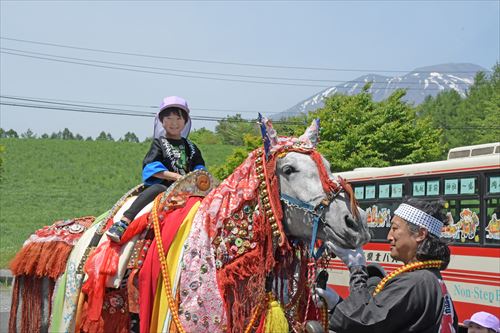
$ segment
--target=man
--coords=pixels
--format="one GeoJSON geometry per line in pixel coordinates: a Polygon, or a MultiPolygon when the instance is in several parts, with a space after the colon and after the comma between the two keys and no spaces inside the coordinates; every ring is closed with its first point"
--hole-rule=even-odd
{"type": "Polygon", "coordinates": [[[381,332],[388,333],[392,332],[453,333],[458,332],[458,322],[452,301],[439,271],[447,268],[450,258],[450,251],[447,245],[440,240],[440,234],[446,217],[442,211],[443,206],[441,202],[427,202],[422,200],[410,199],[395,210],[387,238],[390,244],[391,257],[406,264],[382,279],[373,293],[369,292],[367,285],[367,274],[365,257],[362,249],[344,249],[327,242],[327,247],[339,257],[350,269],[350,294],[345,300],[339,301],[338,295],[331,289],[323,290],[319,288],[317,294],[326,300],[330,313],[330,328],[338,333],[345,332],[381,332]]]}

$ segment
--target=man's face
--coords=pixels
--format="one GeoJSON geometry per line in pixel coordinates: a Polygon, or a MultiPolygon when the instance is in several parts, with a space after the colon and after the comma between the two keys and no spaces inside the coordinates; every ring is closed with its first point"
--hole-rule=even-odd
{"type": "Polygon", "coordinates": [[[398,216],[394,216],[391,222],[391,227],[387,236],[390,246],[391,256],[395,259],[403,262],[406,264],[410,262],[415,260],[416,252],[418,243],[417,240],[417,236],[412,233],[409,228],[407,222],[398,216]]]}
{"type": "Polygon", "coordinates": [[[184,118],[173,113],[169,115],[162,118],[162,124],[166,132],[166,137],[169,138],[176,139],[180,139],[181,137],[181,133],[185,125],[185,123],[184,118]]]}

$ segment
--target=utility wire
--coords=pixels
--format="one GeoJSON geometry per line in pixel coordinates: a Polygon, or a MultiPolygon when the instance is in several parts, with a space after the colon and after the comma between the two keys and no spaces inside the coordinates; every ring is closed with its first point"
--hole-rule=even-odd
{"type": "MultiPolygon", "coordinates": [[[[41,56],[46,56],[64,59],[97,63],[109,65],[123,66],[142,69],[166,71],[195,74],[208,75],[214,75],[232,77],[272,80],[280,80],[306,82],[346,83],[346,80],[336,80],[314,79],[302,78],[280,77],[259,76],[253,75],[232,74],[216,72],[207,72],[187,70],[182,70],[169,68],[138,65],[129,64],[97,60],[62,56],[54,54],[29,51],[25,50],[1,47],[0,50],[22,53],[41,56]]],[[[368,81],[352,80],[348,83],[366,83],[368,81]]],[[[386,81],[376,82],[372,84],[381,84],[385,86],[390,83],[386,81]]],[[[415,85],[419,86],[422,84],[415,82],[403,83],[406,85],[415,85]]],[[[465,82],[453,82],[457,85],[469,85],[465,82]]]]}
{"type": "MultiPolygon", "coordinates": [[[[110,108],[98,106],[98,107],[88,104],[106,105],[113,106],[122,106],[140,108],[153,109],[158,110],[158,106],[135,105],[131,104],[104,103],[102,102],[78,101],[70,100],[59,99],[41,98],[20,96],[6,95],[0,95],[0,98],[4,98],[14,100],[28,101],[44,103],[49,103],[72,106],[81,106],[114,110],[122,111],[123,109],[110,108]]],[[[255,114],[259,113],[272,114],[281,113],[279,112],[272,112],[264,110],[241,110],[229,109],[207,108],[189,108],[193,111],[218,112],[243,113],[250,113],[255,114]]],[[[124,110],[127,111],[135,111],[133,110],[124,110]]]]}
{"type": "MultiPolygon", "coordinates": [[[[18,107],[41,109],[57,110],[61,111],[70,112],[95,113],[99,114],[116,115],[146,117],[152,117],[152,114],[121,112],[75,108],[67,108],[59,106],[53,106],[19,103],[4,102],[0,100],[0,105],[4,105],[18,107]]],[[[235,122],[256,123],[256,119],[228,119],[219,117],[199,116],[192,116],[191,119],[196,120],[205,121],[230,122],[228,123],[235,122]]],[[[474,126],[460,127],[438,126],[441,128],[449,130],[453,129],[458,130],[489,130],[500,131],[500,126],[474,126]]],[[[305,126],[306,124],[301,122],[279,121],[273,121],[273,124],[305,126]]]]}
{"type": "Polygon", "coordinates": [[[314,87],[327,88],[330,86],[322,85],[304,84],[300,84],[277,82],[254,81],[248,80],[244,80],[221,78],[207,77],[190,75],[186,75],[170,73],[164,73],[128,68],[108,66],[96,64],[65,60],[55,59],[45,57],[23,54],[15,53],[1,50],[1,53],[17,56],[38,59],[47,60],[57,62],[75,64],[93,67],[97,67],[101,68],[123,70],[127,71],[145,73],[161,75],[178,77],[193,78],[210,80],[225,81],[233,82],[250,83],[263,84],[274,85],[297,86],[304,87],[302,86],[314,87]]]}
{"type": "MultiPolygon", "coordinates": [[[[29,108],[42,109],[55,110],[69,112],[94,113],[95,114],[118,115],[125,116],[148,117],[153,117],[155,113],[133,112],[124,112],[108,110],[104,110],[84,108],[78,108],[66,107],[55,105],[56,106],[23,103],[19,103],[0,101],[0,105],[29,108]]],[[[189,117],[193,120],[207,121],[226,122],[232,122],[255,123],[257,119],[232,119],[223,117],[203,116],[196,116],[192,115],[189,117]]],[[[295,125],[301,126],[305,126],[305,123],[300,122],[280,121],[273,121],[274,124],[295,125]]]]}
{"type": "MultiPolygon", "coordinates": [[[[202,59],[173,57],[138,53],[117,51],[83,47],[61,44],[38,41],[0,36],[1,39],[18,42],[56,47],[63,48],[105,53],[149,58],[174,60],[179,61],[205,63],[240,66],[268,68],[289,69],[324,71],[355,72],[366,72],[383,73],[387,72],[402,73],[409,73],[412,71],[406,70],[376,69],[340,68],[297,66],[274,65],[237,62],[218,61],[202,59]]],[[[476,73],[476,71],[462,71],[460,72],[448,72],[451,73],[476,73]]],[[[429,73],[432,71],[421,71],[424,73],[429,73]]]]}
{"type": "MultiPolygon", "coordinates": [[[[32,54],[40,54],[45,55],[47,54],[27,51],[5,51],[13,49],[0,48],[0,53],[11,55],[57,62],[82,65],[86,66],[127,71],[153,74],[160,75],[179,77],[223,81],[273,85],[296,86],[307,87],[332,88],[332,86],[311,84],[301,84],[282,82],[273,82],[235,79],[189,75],[169,73],[123,67],[115,67],[118,66],[125,66],[139,68],[145,68],[162,69],[160,68],[126,64],[120,63],[92,60],[77,58],[51,55],[47,55],[52,58],[45,56],[29,55],[32,54]],[[117,66],[101,65],[101,64],[111,64],[117,66]],[[64,59],[73,59],[71,60],[62,60],[64,59]]],[[[401,87],[400,89],[419,91],[432,91],[430,90],[442,91],[446,88],[421,88],[401,87]]],[[[380,82],[373,82],[372,85],[371,90],[383,90],[390,83],[380,82]],[[383,88],[373,86],[377,84],[384,84],[383,88]]],[[[339,82],[352,83],[357,82],[361,84],[366,84],[370,81],[337,81],[339,82]]],[[[468,83],[452,82],[456,85],[468,83]]],[[[272,79],[269,77],[259,77],[263,79],[272,79]]],[[[290,80],[302,80],[300,79],[296,79],[290,78],[290,80]]],[[[414,85],[419,83],[410,83],[414,85]]],[[[217,74],[220,75],[228,75],[226,74],[217,74]]]]}

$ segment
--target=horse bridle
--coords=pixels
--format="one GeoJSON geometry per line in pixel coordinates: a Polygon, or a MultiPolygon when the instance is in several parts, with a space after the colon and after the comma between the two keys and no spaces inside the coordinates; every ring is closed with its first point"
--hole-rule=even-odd
{"type": "Polygon", "coordinates": [[[315,206],[309,203],[282,193],[280,195],[280,200],[286,207],[298,209],[303,211],[310,216],[313,222],[313,228],[310,245],[310,256],[317,259],[322,255],[324,248],[322,245],[315,253],[314,248],[316,242],[318,229],[320,220],[323,224],[327,224],[324,217],[325,212],[325,208],[329,206],[344,189],[340,182],[336,182],[336,187],[330,192],[315,206]]]}

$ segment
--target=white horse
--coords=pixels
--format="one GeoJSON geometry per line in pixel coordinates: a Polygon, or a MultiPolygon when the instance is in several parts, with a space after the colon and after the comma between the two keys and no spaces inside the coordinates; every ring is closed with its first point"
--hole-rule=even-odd
{"type": "Polygon", "coordinates": [[[130,326],[140,327],[135,321],[140,318],[141,331],[233,332],[252,331],[269,324],[268,304],[273,304],[283,310],[289,325],[297,328],[310,318],[311,280],[325,259],[320,242],[332,241],[343,247],[354,248],[366,243],[370,238],[363,211],[355,205],[353,191],[347,183],[331,174],[329,164],[315,149],[319,125],[315,121],[301,138],[278,138],[269,121],[262,119],[264,147],[251,152],[245,162],[217,187],[213,189],[214,181],[207,172],[198,171],[185,177],[141,211],[134,223],[137,227],[124,236],[125,243],[118,247],[102,235],[113,219],[117,220],[135,198],[136,189],[127,194],[108,212],[99,217],[80,237],[67,260],[66,272],[58,277],[54,293],[49,287],[51,306],[41,306],[41,318],[34,320],[36,326],[24,320],[31,294],[20,295],[24,287],[17,288],[10,324],[11,330],[47,330],[55,332],[90,331],[129,331],[130,326]],[[153,241],[152,236],[164,238],[162,242],[153,241]]]}

